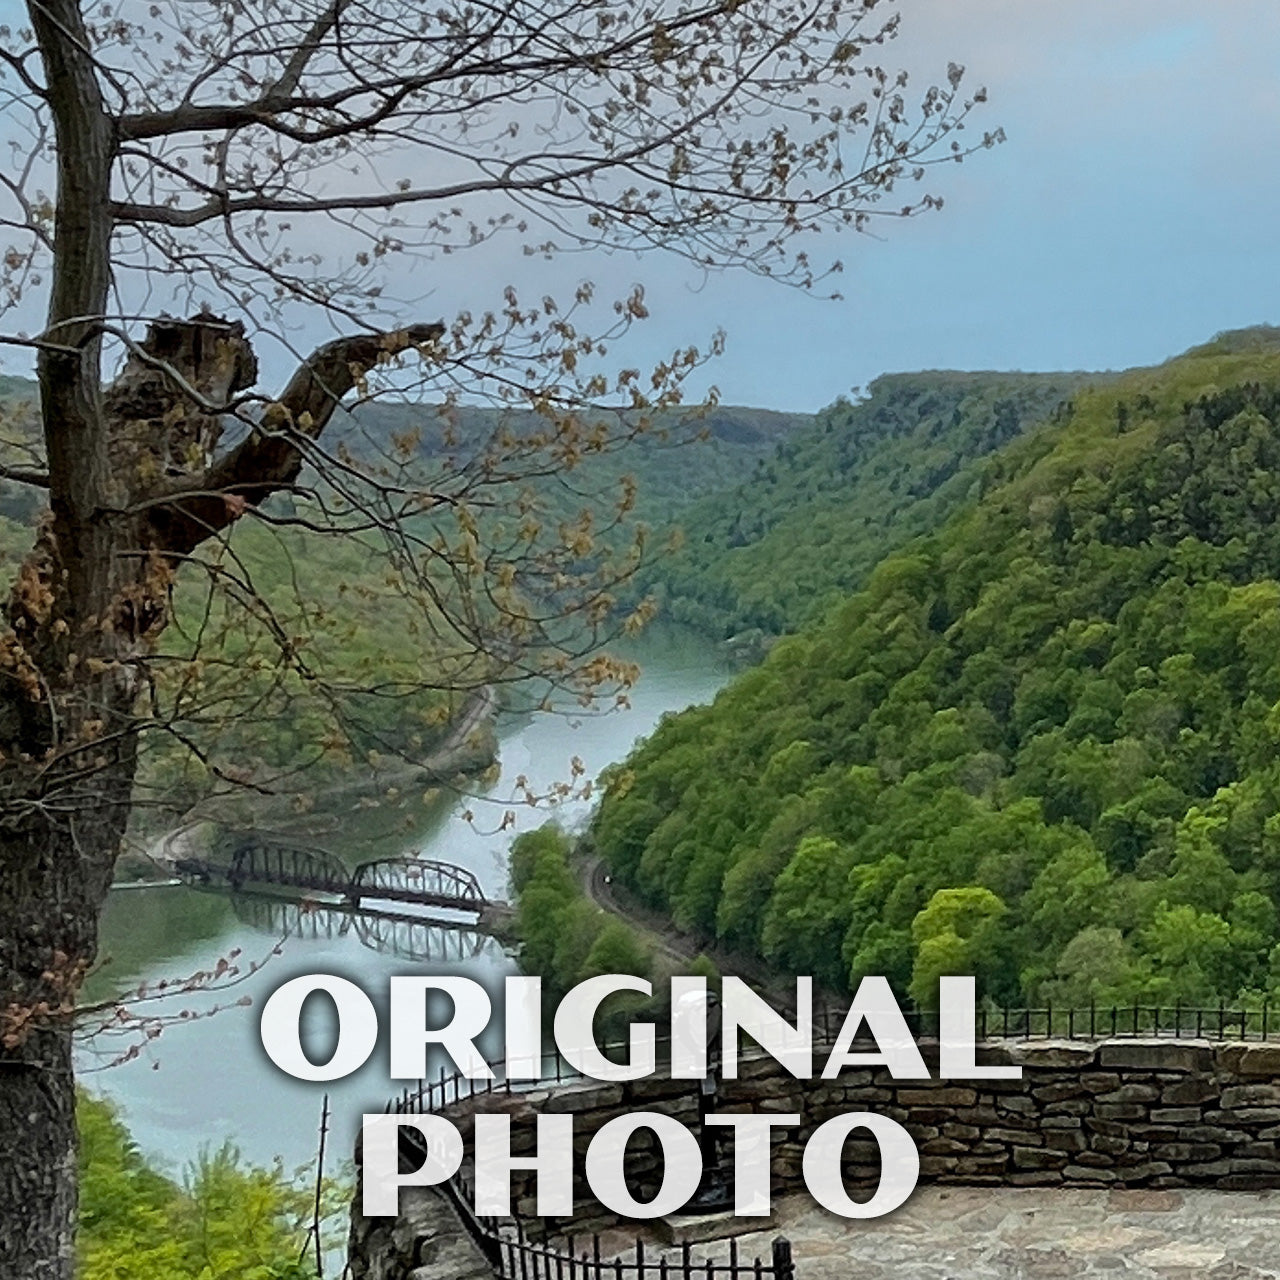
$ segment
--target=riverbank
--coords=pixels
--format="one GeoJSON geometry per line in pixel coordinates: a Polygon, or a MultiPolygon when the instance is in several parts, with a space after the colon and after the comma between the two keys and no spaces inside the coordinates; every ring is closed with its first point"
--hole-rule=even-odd
{"type": "MultiPolygon", "coordinates": [[[[591,852],[580,852],[573,861],[584,895],[597,907],[619,918],[678,970],[687,971],[689,964],[710,962],[719,974],[736,976],[748,982],[777,1008],[790,1009],[794,1005],[795,991],[794,980],[769,968],[760,959],[726,947],[714,939],[682,930],[668,917],[644,904],[629,888],[614,879],[599,856],[591,852]]],[[[813,994],[817,1000],[837,1004],[839,997],[816,986],[813,994]]]]}
{"type": "Polygon", "coordinates": [[[498,764],[498,737],[495,726],[500,707],[496,691],[488,684],[471,695],[439,743],[419,761],[391,757],[362,763],[360,769],[339,780],[318,772],[307,789],[270,789],[248,782],[234,790],[198,802],[159,834],[133,830],[116,868],[117,887],[134,884],[162,884],[171,878],[174,861],[208,851],[209,833],[217,828],[264,831],[300,839],[324,837],[349,820],[351,808],[371,805],[405,792],[437,789],[481,779],[498,764]]]}

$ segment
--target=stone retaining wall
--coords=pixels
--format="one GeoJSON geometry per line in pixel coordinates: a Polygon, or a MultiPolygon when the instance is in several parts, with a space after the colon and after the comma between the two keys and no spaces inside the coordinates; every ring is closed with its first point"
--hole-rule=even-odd
{"type": "MultiPolygon", "coordinates": [[[[883,1069],[846,1070],[836,1081],[797,1081],[768,1057],[747,1058],[741,1065],[741,1079],[722,1081],[714,1110],[722,1112],[771,1111],[801,1114],[797,1130],[776,1130],[772,1162],[774,1192],[804,1191],[800,1164],[805,1140],[821,1122],[851,1111],[873,1111],[896,1119],[912,1133],[921,1154],[920,1182],[1014,1186],[1151,1187],[1195,1186],[1245,1190],[1280,1187],[1280,1044],[1212,1044],[1206,1041],[1117,1039],[1098,1043],[1047,1041],[982,1047],[980,1061],[1021,1065],[1022,1079],[981,1081],[896,1081],[883,1069]]],[[[579,1158],[596,1130],[611,1118],[640,1110],[658,1110],[691,1124],[697,1117],[696,1083],[653,1078],[624,1084],[585,1083],[521,1094],[482,1094],[445,1110],[470,1142],[470,1116],[479,1110],[511,1113],[513,1151],[528,1152],[533,1146],[533,1118],[539,1110],[574,1113],[579,1197],[591,1204],[579,1158]]],[[[874,1185],[879,1179],[878,1146],[854,1133],[845,1148],[845,1177],[850,1186],[874,1185]]],[[[629,1149],[628,1176],[641,1198],[653,1194],[661,1171],[656,1150],[640,1134],[629,1149]]],[[[518,1211],[532,1215],[534,1209],[532,1173],[513,1175],[518,1211]]]]}
{"type": "Polygon", "coordinates": [[[343,1280],[493,1280],[493,1271],[468,1234],[445,1197],[434,1188],[403,1188],[400,1194],[400,1217],[369,1219],[360,1214],[361,1185],[358,1181],[352,1208],[352,1219],[348,1242],[348,1265],[343,1280]]]}

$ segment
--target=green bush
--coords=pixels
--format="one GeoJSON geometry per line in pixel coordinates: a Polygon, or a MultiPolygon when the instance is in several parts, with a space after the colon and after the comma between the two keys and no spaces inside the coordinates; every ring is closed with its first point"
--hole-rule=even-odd
{"type": "Polygon", "coordinates": [[[77,1110],[80,1138],[79,1280],[314,1280],[316,1267],[305,1259],[306,1231],[313,1209],[313,1193],[292,1183],[280,1168],[264,1169],[245,1165],[232,1145],[201,1154],[178,1183],[158,1171],[143,1157],[111,1103],[82,1095],[77,1110]]]}

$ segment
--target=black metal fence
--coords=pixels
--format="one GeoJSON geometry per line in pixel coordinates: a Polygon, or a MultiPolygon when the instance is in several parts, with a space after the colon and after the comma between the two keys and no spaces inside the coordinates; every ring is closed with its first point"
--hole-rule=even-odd
{"type": "MultiPolygon", "coordinates": [[[[1061,1038],[1086,1042],[1116,1038],[1152,1037],[1217,1041],[1280,1041],[1280,1019],[1267,1000],[1253,1008],[1203,1007],[1181,1005],[1093,1005],[1086,1007],[985,1007],[977,1010],[975,1031],[980,1042],[1018,1042],[1061,1038]]],[[[505,1063],[502,1058],[489,1060],[492,1079],[474,1080],[459,1072],[449,1073],[442,1067],[437,1078],[404,1089],[386,1104],[386,1112],[405,1113],[434,1112],[472,1096],[498,1092],[521,1092],[585,1079],[557,1055],[545,1056],[539,1081],[508,1081],[501,1075],[505,1063]]],[[[848,1010],[831,1006],[813,1009],[815,1047],[830,1046],[843,1025],[848,1010]]],[[[904,1015],[916,1038],[925,1042],[938,1034],[938,1013],[914,1011],[904,1015]]],[[[607,1057],[625,1054],[629,1046],[621,1042],[602,1047],[607,1057]]],[[[659,1040],[659,1052],[670,1042],[659,1040]]]]}
{"type": "MultiPolygon", "coordinates": [[[[1266,999],[1253,1009],[1230,1009],[1223,1002],[1215,1007],[1192,1007],[1177,1003],[1167,1006],[1140,1004],[1058,1008],[1048,1005],[1040,1007],[978,1009],[976,1032],[979,1040],[1028,1040],[1061,1038],[1085,1041],[1127,1037],[1160,1037],[1202,1039],[1213,1041],[1280,1040],[1280,1021],[1266,999]]],[[[937,1014],[916,1015],[926,1033],[937,1031],[937,1014]]]]}
{"type": "Polygon", "coordinates": [[[530,1238],[518,1218],[500,1220],[476,1213],[469,1187],[456,1176],[443,1185],[465,1228],[501,1280],[794,1280],[795,1268],[789,1241],[779,1236],[772,1241],[769,1260],[741,1257],[736,1240],[728,1240],[728,1259],[695,1258],[688,1242],[667,1251],[655,1250],[638,1237],[630,1251],[610,1257],[602,1255],[599,1235],[591,1236],[589,1242],[567,1235],[559,1245],[551,1240],[536,1241],[530,1238]]]}

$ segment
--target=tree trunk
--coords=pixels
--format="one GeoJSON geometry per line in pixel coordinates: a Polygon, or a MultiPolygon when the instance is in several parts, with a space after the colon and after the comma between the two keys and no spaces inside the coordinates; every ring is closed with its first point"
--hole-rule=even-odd
{"type": "Polygon", "coordinates": [[[0,834],[0,1063],[0,1274],[7,1280],[73,1280],[76,1195],[76,1141],[71,1012],[80,978],[96,952],[98,911],[107,890],[125,816],[124,806],[110,799],[127,794],[133,754],[128,751],[95,776],[96,790],[106,803],[92,813],[32,821],[21,830],[0,834]]]}
{"type": "MultiPolygon", "coordinates": [[[[128,819],[140,722],[135,710],[148,658],[168,619],[176,527],[184,552],[231,518],[220,497],[200,519],[183,508],[129,507],[165,484],[191,487],[190,472],[205,467],[220,424],[183,401],[171,380],[140,358],[132,358],[105,394],[86,394],[78,425],[108,441],[112,467],[107,473],[72,441],[50,449],[53,507],[13,585],[0,638],[0,1280],[73,1280],[76,1195],[76,1143],[71,1031],[78,988],[96,957],[98,922],[128,819]]],[[[215,404],[252,381],[257,371],[241,327],[203,319],[195,322],[156,322],[142,345],[215,404]]],[[[42,363],[43,410],[64,429],[78,418],[51,360],[42,363]]],[[[282,459],[296,471],[296,449],[282,459]]]]}
{"type": "Polygon", "coordinates": [[[256,381],[256,364],[242,326],[207,317],[157,321],[104,395],[100,366],[111,276],[111,176],[120,138],[105,107],[80,0],[45,0],[28,6],[44,69],[56,142],[57,184],[48,324],[38,362],[51,511],[13,585],[0,638],[0,1280],[72,1280],[76,1190],[71,1015],[79,983],[96,956],[98,915],[108,890],[126,821],[136,762],[136,702],[146,683],[146,662],[168,620],[169,590],[181,558],[298,475],[303,457],[286,427],[317,435],[359,375],[381,359],[441,338],[440,324],[340,339],[319,348],[238,446],[216,458],[221,404],[256,381]]]}
{"type": "Polygon", "coordinates": [[[73,1280],[75,1274],[74,1229],[76,1206],[76,1154],[75,1093],[71,1063],[71,1033],[68,1025],[31,1036],[18,1060],[0,1063],[0,1272],[9,1280],[73,1280]]]}
{"type": "Polygon", "coordinates": [[[119,849],[137,755],[128,728],[138,675],[125,661],[140,628],[113,633],[125,604],[118,590],[138,566],[120,561],[125,531],[110,509],[120,501],[101,404],[102,331],[111,279],[110,181],[117,140],[102,99],[92,41],[77,0],[43,0],[28,7],[43,66],[55,137],[57,179],[47,340],[37,359],[52,511],[13,586],[7,611],[9,627],[0,640],[0,1274],[14,1280],[73,1280],[76,1195],[76,1142],[71,1013],[80,981],[96,956],[97,920],[119,849]]]}
{"type": "Polygon", "coordinates": [[[104,520],[112,535],[95,560],[82,557],[75,576],[64,570],[58,530],[66,527],[56,516],[46,522],[15,583],[8,606],[9,631],[0,641],[0,1275],[6,1280],[73,1280],[76,1191],[75,1095],[71,1056],[73,1019],[79,988],[97,953],[99,914],[109,889],[128,817],[136,760],[138,669],[165,617],[168,575],[140,545],[137,526],[104,520]],[[76,597],[66,590],[72,578],[93,582],[93,596],[108,603],[96,617],[77,616],[76,597]]]}

